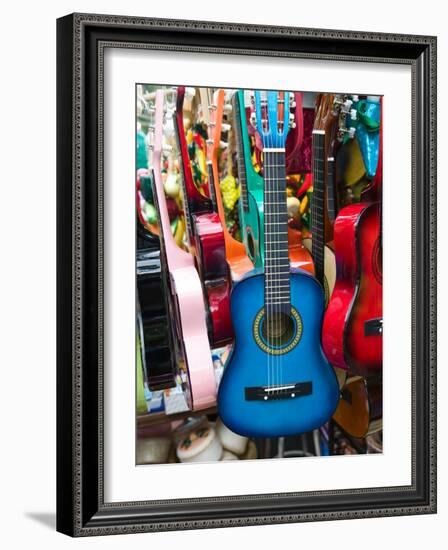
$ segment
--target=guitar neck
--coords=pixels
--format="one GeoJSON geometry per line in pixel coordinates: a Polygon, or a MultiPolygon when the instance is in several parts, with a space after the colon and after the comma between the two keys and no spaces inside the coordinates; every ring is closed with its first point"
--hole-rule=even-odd
{"type": "Polygon", "coordinates": [[[160,236],[165,247],[161,246],[161,250],[166,258],[169,270],[172,271],[176,268],[191,264],[193,260],[190,254],[181,249],[176,243],[171,230],[171,226],[169,218],[167,203],[165,195],[161,169],[162,157],[163,123],[163,90],[158,90],[156,94],[156,107],[155,124],[154,147],[153,161],[154,187],[155,192],[154,195],[155,204],[160,222],[160,236]]]}
{"type": "Polygon", "coordinates": [[[314,262],[316,279],[323,285],[324,281],[324,262],[325,240],[325,130],[314,130],[312,135],[313,147],[313,191],[311,211],[312,254],[314,262]]]}
{"type": "Polygon", "coordinates": [[[246,213],[249,209],[249,204],[246,173],[245,155],[243,139],[243,125],[242,116],[245,117],[244,104],[244,100],[241,102],[242,91],[235,94],[233,103],[235,115],[235,128],[237,156],[238,162],[237,164],[238,168],[238,178],[241,191],[241,199],[243,208],[246,213]]]}
{"type": "Polygon", "coordinates": [[[334,223],[336,217],[337,211],[337,200],[335,187],[334,183],[335,171],[335,160],[334,156],[329,156],[327,159],[327,174],[326,178],[327,182],[327,207],[329,222],[334,223]]]}
{"type": "MultiPolygon", "coordinates": [[[[213,168],[213,164],[212,160],[207,160],[206,164],[207,172],[208,183],[210,198],[211,202],[213,206],[213,210],[216,212],[218,209],[217,198],[216,194],[220,191],[215,188],[215,182],[213,168]]],[[[221,220],[224,225],[225,221],[221,220]]]]}
{"type": "Polygon", "coordinates": [[[183,119],[183,108],[185,93],[185,87],[178,87],[175,120],[175,130],[180,158],[180,167],[182,188],[184,195],[184,208],[187,220],[187,230],[194,231],[193,215],[203,213],[207,213],[213,211],[213,206],[209,198],[203,195],[196,186],[193,178],[187,144],[183,119]]]}
{"type": "Polygon", "coordinates": [[[264,149],[264,214],[265,218],[264,225],[265,251],[265,306],[268,311],[289,313],[290,307],[290,272],[288,242],[288,232],[286,194],[285,150],[278,149],[274,150],[264,149]]]}
{"type": "Polygon", "coordinates": [[[193,224],[192,215],[190,207],[190,197],[193,192],[190,181],[187,182],[187,176],[186,172],[189,167],[186,163],[185,154],[188,154],[184,137],[183,141],[184,133],[183,122],[179,120],[182,114],[177,112],[174,118],[174,123],[177,146],[180,158],[180,178],[183,196],[183,206],[187,230],[187,235],[190,241],[193,237],[193,224]]]}

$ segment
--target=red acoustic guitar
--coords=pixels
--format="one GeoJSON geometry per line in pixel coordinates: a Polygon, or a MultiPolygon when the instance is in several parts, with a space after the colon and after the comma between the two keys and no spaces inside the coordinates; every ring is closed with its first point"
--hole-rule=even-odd
{"type": "MultiPolygon", "coordinates": [[[[381,215],[380,202],[370,203],[364,202],[347,206],[341,209],[334,225],[334,243],[336,255],[337,273],[336,284],[324,317],[323,330],[323,349],[328,359],[334,367],[349,370],[351,374],[367,376],[380,373],[382,366],[382,256],[381,233],[381,215]]],[[[380,158],[375,178],[370,189],[373,196],[380,196],[382,179],[381,142],[380,144],[380,158]]]]}
{"type": "Polygon", "coordinates": [[[180,176],[184,198],[184,208],[189,246],[195,257],[197,268],[200,274],[208,307],[208,325],[211,347],[219,347],[229,343],[233,338],[233,330],[230,314],[230,271],[227,263],[223,228],[219,216],[213,209],[212,200],[200,193],[193,180],[185,135],[183,119],[183,108],[185,93],[185,87],[179,86],[177,90],[176,111],[174,121],[175,130],[180,158],[180,176]]]}

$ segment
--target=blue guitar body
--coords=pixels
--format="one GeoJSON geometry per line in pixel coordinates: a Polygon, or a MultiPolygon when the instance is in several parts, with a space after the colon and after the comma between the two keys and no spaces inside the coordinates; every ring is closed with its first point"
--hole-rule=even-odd
{"type": "Polygon", "coordinates": [[[331,418],[337,406],[339,398],[339,388],[335,374],[323,353],[320,340],[322,318],[324,309],[324,295],[321,287],[315,278],[300,269],[290,272],[290,284],[291,302],[290,325],[280,345],[271,346],[264,331],[264,290],[265,278],[262,270],[254,270],[233,287],[231,298],[231,313],[235,331],[235,341],[233,351],[225,367],[218,394],[219,415],[225,424],[236,433],[252,437],[279,437],[307,432],[319,427],[331,418]]]}

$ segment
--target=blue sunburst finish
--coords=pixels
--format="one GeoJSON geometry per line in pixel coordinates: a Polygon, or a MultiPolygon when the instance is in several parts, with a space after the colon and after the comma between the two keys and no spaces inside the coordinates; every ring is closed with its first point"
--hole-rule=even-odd
{"type": "Polygon", "coordinates": [[[254,322],[264,303],[264,276],[262,270],[254,270],[233,287],[231,298],[231,314],[235,329],[235,341],[232,353],[226,365],[219,389],[218,400],[219,414],[224,423],[236,433],[252,437],[279,437],[308,432],[322,425],[332,417],[339,399],[339,388],[334,372],[323,353],[320,340],[324,301],[322,288],[314,277],[301,270],[295,270],[290,274],[291,303],[300,315],[302,323],[302,332],[298,344],[289,352],[275,357],[263,351],[254,338],[254,322]],[[293,384],[312,382],[312,394],[283,400],[259,401],[248,401],[245,397],[245,387],[293,384]]]}

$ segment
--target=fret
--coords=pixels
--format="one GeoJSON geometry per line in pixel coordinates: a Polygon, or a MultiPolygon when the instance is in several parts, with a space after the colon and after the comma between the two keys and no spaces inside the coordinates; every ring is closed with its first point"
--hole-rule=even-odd
{"type": "Polygon", "coordinates": [[[276,293],[288,292],[290,288],[290,285],[288,284],[284,284],[282,285],[278,285],[271,287],[268,286],[270,285],[266,285],[266,288],[267,292],[276,293]]]}

